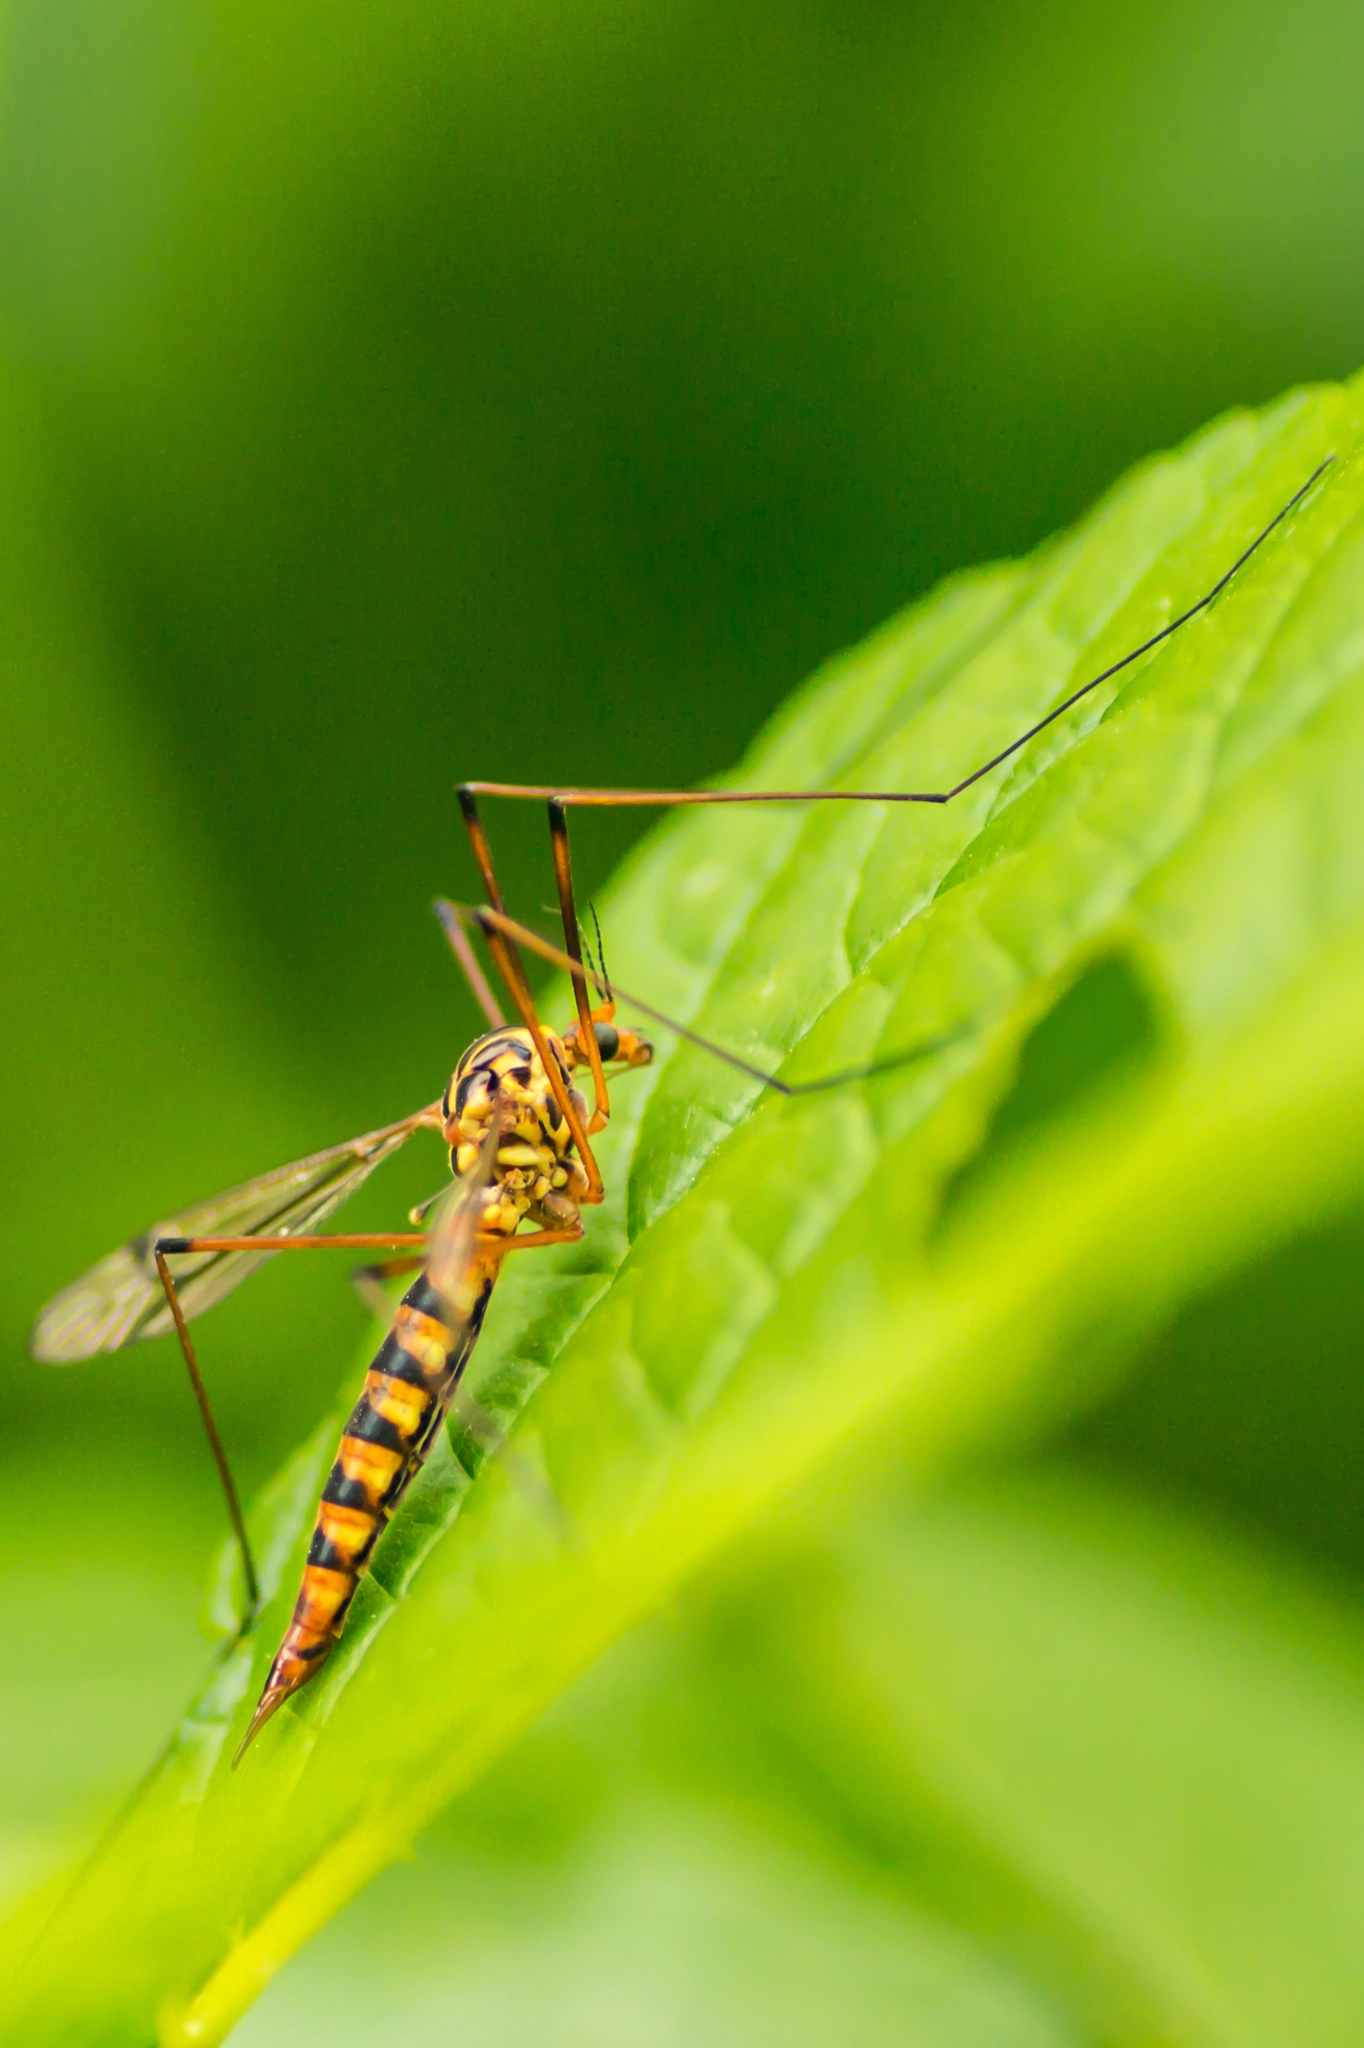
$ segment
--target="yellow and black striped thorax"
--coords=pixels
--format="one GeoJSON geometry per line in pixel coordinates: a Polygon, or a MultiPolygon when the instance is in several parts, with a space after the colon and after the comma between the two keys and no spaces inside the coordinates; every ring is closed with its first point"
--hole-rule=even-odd
{"type": "MultiPolygon", "coordinates": [[[[568,1127],[528,1031],[506,1026],[475,1041],[460,1061],[443,1096],[444,1137],[449,1145],[451,1170],[458,1177],[474,1168],[496,1103],[503,1126],[482,1229],[499,1234],[512,1234],[527,1212],[561,1190],[575,1197],[585,1184],[568,1127]]],[[[562,1081],[586,1116],[581,1097],[572,1088],[573,1055],[553,1033],[545,1033],[551,1057],[557,1061],[562,1081]]]]}

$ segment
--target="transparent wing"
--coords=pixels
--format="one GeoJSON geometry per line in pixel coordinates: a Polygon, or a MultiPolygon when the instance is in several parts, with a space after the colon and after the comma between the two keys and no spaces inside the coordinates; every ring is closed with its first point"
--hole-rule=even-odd
{"type": "MultiPolygon", "coordinates": [[[[474,1304],[481,1294],[488,1273],[473,1257],[498,1148],[506,1128],[505,1113],[499,1109],[482,1144],[477,1162],[441,1198],[429,1231],[426,1274],[441,1301],[444,1319],[455,1341],[451,1353],[467,1355],[471,1345],[464,1343],[474,1304]]],[[[505,1431],[457,1383],[447,1397],[462,1425],[486,1453],[504,1458],[515,1484],[563,1543],[573,1539],[572,1520],[550,1485],[530,1461],[516,1455],[507,1442],[505,1431]]]]}
{"type": "Polygon", "coordinates": [[[494,1114],[474,1165],[445,1192],[431,1215],[426,1260],[426,1275],[440,1299],[448,1326],[454,1331],[461,1330],[469,1318],[477,1289],[477,1278],[471,1270],[471,1260],[504,1126],[501,1113],[494,1114]]]}
{"type": "MultiPolygon", "coordinates": [[[[162,1220],[106,1258],[54,1298],[41,1313],[30,1335],[30,1356],[43,1363],[67,1363],[164,1333],[173,1326],[152,1256],[157,1239],[169,1236],[307,1235],[356,1191],[369,1174],[420,1128],[439,1122],[439,1105],[432,1105],[400,1121],[276,1169],[162,1220]]],[[[276,1253],[266,1252],[200,1252],[176,1258],[176,1288],[187,1319],[202,1314],[276,1253]]]]}

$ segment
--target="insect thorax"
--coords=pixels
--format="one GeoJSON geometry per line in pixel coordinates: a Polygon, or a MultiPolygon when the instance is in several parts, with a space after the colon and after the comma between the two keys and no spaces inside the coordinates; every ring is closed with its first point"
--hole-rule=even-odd
{"type": "MultiPolygon", "coordinates": [[[[503,1127],[481,1227],[486,1231],[513,1234],[525,1216],[552,1225],[576,1213],[576,1204],[587,1185],[570,1133],[528,1031],[508,1026],[478,1038],[462,1057],[443,1096],[444,1138],[449,1145],[451,1172],[461,1177],[475,1168],[496,1107],[502,1117],[503,1127]]],[[[585,1105],[570,1081],[575,1058],[558,1037],[546,1031],[546,1041],[577,1106],[585,1116],[585,1105]]]]}

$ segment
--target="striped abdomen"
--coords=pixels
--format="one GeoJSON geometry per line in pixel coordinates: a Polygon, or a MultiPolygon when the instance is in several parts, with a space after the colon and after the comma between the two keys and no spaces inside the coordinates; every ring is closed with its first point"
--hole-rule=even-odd
{"type": "Polygon", "coordinates": [[[427,1455],[479,1333],[493,1285],[492,1271],[481,1267],[469,1276],[471,1304],[456,1337],[442,1319],[440,1300],[424,1272],[403,1297],[390,1332],[368,1372],[320,1499],[315,1527],[296,1607],[238,1755],[284,1700],[316,1674],[339,1637],[352,1597],[383,1529],[427,1455]]]}

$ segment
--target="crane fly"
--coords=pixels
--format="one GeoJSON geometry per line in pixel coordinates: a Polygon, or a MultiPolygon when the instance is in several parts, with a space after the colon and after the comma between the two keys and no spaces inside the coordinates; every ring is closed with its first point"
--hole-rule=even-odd
{"type": "Polygon", "coordinates": [[[153,1226],[96,1265],[48,1304],[34,1327],[29,1348],[39,1362],[66,1363],[175,1330],[184,1357],[241,1555],[249,1628],[260,1606],[260,1588],[238,1494],[187,1326],[268,1259],[285,1250],[328,1248],[387,1253],[354,1276],[371,1302],[386,1279],[415,1272],[368,1373],[322,1492],[297,1602],[238,1750],[237,1759],[279,1707],[318,1673],[342,1633],[350,1603],[378,1542],[455,1402],[505,1256],[581,1238],[584,1209],[602,1202],[606,1188],[591,1143],[610,1118],[609,1076],[650,1064],[652,1042],[616,1021],[617,999],[781,1095],[806,1095],[882,1074],[934,1051],[943,1040],[925,1041],[869,1065],[795,1083],[767,1071],[611,984],[601,946],[585,948],[573,887],[567,814],[574,807],[830,802],[948,804],[1000,767],[1081,700],[1202,613],[1302,500],[1334,459],[1329,455],[1203,597],[949,788],[938,790],[625,790],[469,782],[457,792],[486,899],[477,908],[438,900],[435,912],[489,1028],[462,1056],[440,1098],[394,1123],[269,1172],[153,1226]],[[557,946],[507,914],[478,802],[486,797],[546,801],[563,942],[557,946]],[[386,1160],[422,1128],[438,1132],[449,1153],[452,1183],[420,1231],[339,1235],[317,1229],[386,1160]],[[561,1033],[542,1022],[526,976],[525,951],[570,975],[577,1015],[561,1033]],[[482,937],[515,1014],[506,1019],[470,941],[482,937]],[[591,1082],[591,1110],[574,1077],[591,1082]]]}

